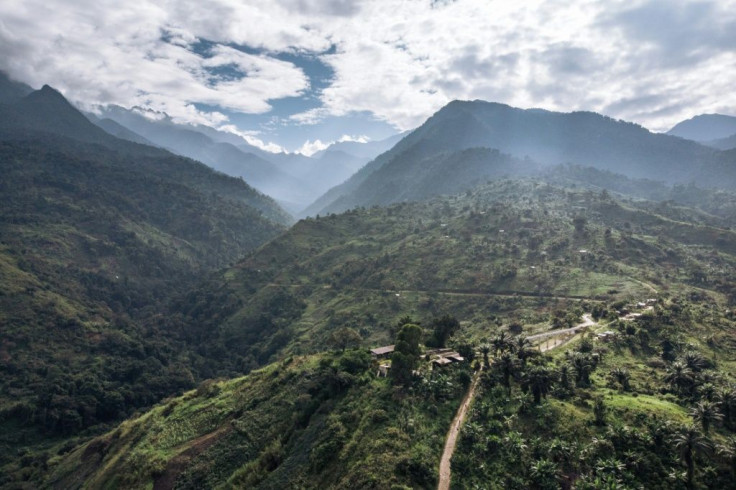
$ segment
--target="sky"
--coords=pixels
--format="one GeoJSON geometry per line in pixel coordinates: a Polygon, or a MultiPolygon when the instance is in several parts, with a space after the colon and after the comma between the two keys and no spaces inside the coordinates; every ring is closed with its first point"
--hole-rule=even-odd
{"type": "Polygon", "coordinates": [[[376,140],[416,127],[452,99],[480,99],[522,107],[562,111],[587,110],[638,123],[654,131],[665,131],[681,120],[703,113],[736,114],[736,0],[702,1],[668,0],[456,0],[183,0],[3,0],[0,4],[0,70],[36,88],[48,83],[77,105],[89,111],[107,105],[144,109],[148,114],[164,113],[177,122],[208,125],[240,134],[251,143],[268,150],[314,152],[334,141],[376,140]]]}

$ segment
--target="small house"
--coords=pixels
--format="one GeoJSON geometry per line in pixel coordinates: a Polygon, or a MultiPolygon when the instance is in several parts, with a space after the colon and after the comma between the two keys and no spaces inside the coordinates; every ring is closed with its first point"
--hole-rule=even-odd
{"type": "Polygon", "coordinates": [[[395,345],[391,345],[385,346],[369,350],[371,354],[374,359],[384,359],[390,357],[394,351],[395,345]]]}

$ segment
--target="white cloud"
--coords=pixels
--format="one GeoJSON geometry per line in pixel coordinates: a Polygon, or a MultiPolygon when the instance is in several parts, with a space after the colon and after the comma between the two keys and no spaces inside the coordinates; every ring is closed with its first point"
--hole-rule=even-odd
{"type": "Polygon", "coordinates": [[[304,45],[288,44],[274,18],[270,23],[261,19],[257,27],[250,26],[256,15],[246,25],[237,23],[253,9],[241,9],[235,1],[204,5],[180,2],[155,2],[148,0],[125,2],[80,0],[73,3],[31,0],[12,1],[0,3],[0,67],[15,77],[37,86],[49,82],[80,105],[115,104],[125,107],[142,106],[165,112],[177,121],[213,125],[221,124],[228,119],[220,112],[197,109],[196,103],[247,113],[264,113],[271,109],[270,100],[302,95],[309,87],[309,81],[301,69],[292,64],[267,55],[248,54],[227,46],[215,44],[209,51],[200,54],[193,49],[193,43],[205,37],[226,42],[245,40],[248,36],[237,35],[235,31],[262,32],[262,43],[285,49],[292,45],[306,49],[323,47],[305,32],[304,45]],[[228,79],[212,75],[212,70],[224,67],[236,68],[244,77],[228,79]],[[217,12],[231,16],[217,21],[217,12]]]}
{"type": "Polygon", "coordinates": [[[524,107],[542,107],[553,110],[594,110],[660,130],[698,112],[736,112],[736,93],[731,89],[736,76],[736,0],[527,0],[520,2],[481,0],[434,1],[370,0],[355,2],[344,0],[213,0],[196,2],[137,0],[122,3],[112,0],[10,0],[0,3],[0,68],[31,84],[53,83],[74,101],[145,106],[165,111],[177,120],[222,125],[222,113],[202,110],[198,103],[248,113],[268,113],[272,101],[289,97],[317,97],[321,106],[280,120],[313,125],[329,117],[367,111],[401,129],[413,128],[450,100],[479,98],[524,107]],[[284,52],[318,58],[335,70],[329,85],[318,93],[311,92],[306,74],[298,67],[274,56],[284,52]],[[248,76],[241,79],[212,75],[213,68],[229,66],[248,76]],[[202,38],[215,43],[208,55],[197,54],[192,47],[202,38]],[[244,44],[264,54],[249,54],[232,47],[244,44]]]}
{"type": "Polygon", "coordinates": [[[228,124],[217,127],[218,130],[228,132],[240,136],[245,142],[262,150],[273,153],[279,153],[287,151],[283,147],[271,142],[267,143],[257,137],[256,136],[257,132],[247,131],[243,131],[231,124],[228,124]]]}
{"type": "Polygon", "coordinates": [[[358,136],[342,135],[339,139],[328,142],[322,142],[319,138],[313,141],[307,140],[296,152],[308,156],[310,156],[318,152],[327,148],[335,143],[344,142],[353,142],[366,143],[370,140],[367,136],[363,135],[358,136]]]}
{"type": "Polygon", "coordinates": [[[736,78],[736,4],[733,0],[700,2],[648,0],[632,2],[620,0],[540,1],[511,2],[459,0],[434,8],[430,2],[405,2],[377,0],[364,5],[361,15],[338,23],[324,20],[319,26],[336,45],[336,52],[322,57],[335,71],[335,81],[321,93],[322,108],[292,118],[314,124],[321,116],[366,110],[404,130],[413,127],[451,100],[480,98],[523,107],[542,107],[553,110],[584,110],[605,111],[619,101],[654,94],[666,96],[654,102],[609,113],[613,117],[631,119],[657,130],[666,129],[675,122],[696,112],[736,111],[736,95],[729,87],[736,78]],[[684,29],[688,39],[681,39],[684,29]]]}

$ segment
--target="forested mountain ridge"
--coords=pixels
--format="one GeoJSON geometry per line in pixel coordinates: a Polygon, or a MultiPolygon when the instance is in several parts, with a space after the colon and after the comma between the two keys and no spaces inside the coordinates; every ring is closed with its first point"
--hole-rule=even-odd
{"type": "Polygon", "coordinates": [[[163,310],[171,297],[186,292],[210,272],[230,264],[283,231],[289,218],[274,202],[239,179],[220,174],[202,164],[159,149],[116,139],[92,124],[49,87],[0,105],[0,199],[0,328],[3,337],[0,346],[0,424],[4,485],[17,472],[18,452],[37,445],[50,445],[101,427],[173,393],[193,386],[198,374],[191,347],[180,340],[179,333],[144,323],[163,310]]]}
{"type": "MultiPolygon", "coordinates": [[[[44,135],[56,135],[52,140],[59,142],[59,137],[99,145],[127,156],[125,159],[112,159],[113,162],[123,161],[125,165],[136,165],[139,160],[145,162],[146,170],[159,177],[175,180],[205,192],[213,192],[241,202],[259,210],[269,219],[282,224],[291,223],[291,218],[271,199],[256,191],[246,184],[212,171],[204,165],[180,158],[174,158],[170,152],[142,144],[138,144],[115,137],[94,124],[67,101],[61,93],[48,86],[21,97],[15,97],[0,105],[0,128],[3,140],[36,140],[42,147],[44,135]],[[149,165],[156,157],[169,164],[149,165]],[[171,165],[181,161],[181,167],[171,165]],[[177,172],[177,167],[183,171],[177,172]]],[[[91,153],[90,147],[80,146],[74,151],[91,153]]]]}
{"type": "MultiPolygon", "coordinates": [[[[458,152],[475,148],[492,149],[524,161],[532,160],[542,167],[567,163],[593,167],[634,178],[646,178],[671,183],[699,183],[728,188],[736,186],[733,170],[736,165],[731,156],[689,140],[650,132],[640,126],[588,112],[559,113],[536,109],[523,110],[500,104],[481,101],[455,101],[444,107],[391,149],[367,165],[342,185],[332,189],[309,207],[304,214],[311,215],[342,211],[353,207],[380,204],[381,200],[372,201],[374,189],[390,185],[397,167],[404,167],[408,174],[413,167],[416,179],[425,178],[422,194],[442,194],[444,179],[463,159],[458,152]],[[423,162],[453,153],[458,154],[451,158],[445,157],[445,170],[432,179],[427,177],[438,170],[431,164],[417,173],[423,162]]],[[[478,180],[494,176],[493,164],[478,166],[473,178],[466,178],[465,188],[471,188],[478,180]]],[[[529,164],[516,166],[521,174],[529,173],[529,164]]]]}

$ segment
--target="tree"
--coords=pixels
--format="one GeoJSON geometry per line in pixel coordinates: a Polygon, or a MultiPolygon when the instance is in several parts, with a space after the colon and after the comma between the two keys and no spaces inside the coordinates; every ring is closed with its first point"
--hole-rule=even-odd
{"type": "Polygon", "coordinates": [[[551,370],[543,366],[532,366],[525,374],[525,381],[533,395],[535,404],[539,404],[543,396],[545,399],[554,383],[554,376],[551,370]]]}
{"type": "Polygon", "coordinates": [[[397,339],[392,357],[391,374],[394,384],[406,386],[410,384],[412,379],[412,373],[416,366],[417,360],[420,354],[419,347],[419,343],[422,331],[418,325],[412,324],[404,324],[398,334],[397,339]]]}
{"type": "Polygon", "coordinates": [[[344,352],[347,347],[354,347],[360,344],[362,338],[359,333],[352,329],[347,327],[342,327],[333,332],[330,336],[329,342],[334,348],[344,352]]]}
{"type": "Polygon", "coordinates": [[[497,365],[502,375],[503,384],[507,389],[507,391],[510,395],[511,389],[510,380],[515,368],[513,356],[508,352],[503,352],[497,361],[497,365]]]}
{"type": "Polygon", "coordinates": [[[729,428],[733,428],[733,419],[736,414],[736,390],[729,388],[720,389],[716,394],[716,398],[719,403],[720,409],[723,416],[724,424],[729,428]]]}
{"type": "Polygon", "coordinates": [[[722,420],[723,416],[718,409],[718,404],[708,401],[701,401],[692,409],[690,413],[695,422],[700,422],[704,434],[708,434],[712,423],[716,423],[722,420]]]}
{"type": "Polygon", "coordinates": [[[595,399],[593,410],[594,412],[595,424],[601,426],[605,425],[605,419],[607,411],[607,408],[602,398],[601,397],[595,399]]]}
{"type": "Polygon", "coordinates": [[[558,386],[566,392],[570,390],[571,387],[570,382],[570,369],[568,365],[561,365],[559,369],[559,373],[558,378],[559,378],[559,382],[558,386]]]}
{"type": "Polygon", "coordinates": [[[433,330],[432,336],[427,344],[436,347],[445,347],[448,338],[453,335],[460,325],[458,320],[456,318],[449,315],[445,315],[441,317],[433,319],[430,325],[433,330]]]}
{"type": "Polygon", "coordinates": [[[694,461],[694,456],[698,453],[707,451],[711,449],[710,443],[705,439],[694,425],[682,428],[672,439],[673,446],[679,451],[681,461],[685,463],[687,467],[687,485],[689,489],[693,489],[693,482],[695,466],[694,461]]]}
{"type": "Polygon", "coordinates": [[[587,224],[587,219],[583,216],[575,216],[572,221],[576,232],[580,234],[584,232],[587,224]]]}
{"type": "Polygon", "coordinates": [[[609,374],[612,380],[620,385],[623,391],[629,391],[630,387],[630,373],[626,368],[616,367],[611,370],[609,374]]]}
{"type": "Polygon", "coordinates": [[[593,361],[589,355],[579,352],[575,352],[572,356],[571,363],[576,375],[576,382],[577,386],[588,386],[590,383],[590,374],[594,367],[593,361]]]}
{"type": "Polygon", "coordinates": [[[510,340],[507,336],[505,330],[496,335],[492,340],[491,338],[491,344],[494,350],[494,356],[497,356],[499,352],[502,352],[510,348],[510,340]]]}
{"type": "Polygon", "coordinates": [[[484,367],[487,369],[490,369],[489,354],[491,350],[491,346],[485,343],[480,345],[479,349],[483,356],[484,363],[484,367]]]}
{"type": "Polygon", "coordinates": [[[522,367],[526,365],[526,360],[533,355],[533,351],[531,347],[531,343],[526,337],[522,336],[517,336],[511,344],[516,353],[518,359],[521,361],[522,367]]]}
{"type": "Polygon", "coordinates": [[[736,481],[736,437],[732,436],[727,439],[725,444],[717,446],[717,454],[726,459],[729,464],[734,481],[736,481]]]}
{"type": "Polygon", "coordinates": [[[693,373],[697,373],[706,368],[707,362],[699,353],[692,351],[688,351],[682,355],[681,362],[685,364],[693,373]]]}
{"type": "Polygon", "coordinates": [[[555,489],[559,487],[558,479],[559,477],[559,469],[555,463],[547,459],[541,459],[534,462],[530,467],[530,476],[535,485],[535,488],[544,489],[555,489]]]}
{"type": "Polygon", "coordinates": [[[693,374],[690,368],[685,363],[678,361],[672,363],[665,378],[666,382],[673,386],[675,390],[678,394],[682,394],[692,386],[693,380],[693,374]]]}

